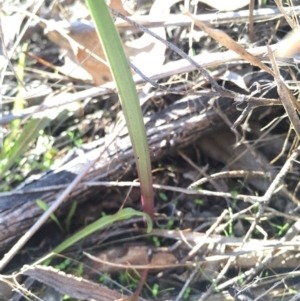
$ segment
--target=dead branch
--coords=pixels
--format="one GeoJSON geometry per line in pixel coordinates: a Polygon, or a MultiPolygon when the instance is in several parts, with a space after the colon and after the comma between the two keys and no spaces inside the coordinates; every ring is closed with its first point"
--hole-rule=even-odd
{"type": "MultiPolygon", "coordinates": [[[[163,156],[181,148],[191,143],[200,137],[224,125],[222,120],[213,109],[208,106],[208,98],[189,97],[178,101],[166,109],[145,120],[152,162],[158,160],[163,156]]],[[[0,206],[0,250],[4,251],[34,223],[43,212],[36,204],[36,199],[42,199],[50,206],[57,196],[58,191],[46,191],[19,195],[13,195],[2,198],[0,206]]],[[[104,153],[100,161],[95,165],[93,170],[89,173],[86,180],[115,180],[132,171],[134,164],[134,157],[129,137],[126,130],[120,136],[104,153]]],[[[50,185],[69,184],[87,163],[97,157],[97,155],[105,149],[106,145],[107,137],[83,146],[80,151],[73,160],[65,164],[60,168],[49,173],[34,182],[29,184],[22,188],[24,190],[46,187],[50,185]]],[[[98,188],[80,186],[71,194],[68,200],[75,199],[79,202],[82,202],[92,195],[99,192],[98,188]]],[[[219,98],[220,106],[224,111],[227,116],[235,116],[237,112],[228,99],[219,98]]],[[[67,200],[55,214],[60,215],[69,203],[67,200]]]]}

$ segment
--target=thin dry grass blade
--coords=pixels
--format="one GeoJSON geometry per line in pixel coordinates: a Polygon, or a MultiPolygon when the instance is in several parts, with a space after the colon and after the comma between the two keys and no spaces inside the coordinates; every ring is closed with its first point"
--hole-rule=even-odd
{"type": "Polygon", "coordinates": [[[274,72],[257,58],[251,54],[246,50],[242,47],[229,36],[224,32],[217,30],[211,28],[207,26],[202,22],[197,19],[191,14],[189,12],[185,12],[185,14],[191,18],[192,18],[195,23],[201,30],[205,32],[215,40],[228,49],[229,49],[236,52],[236,53],[240,55],[240,57],[251,63],[251,64],[260,68],[273,76],[274,76],[274,72]]]}
{"type": "Polygon", "coordinates": [[[283,105],[294,128],[297,134],[298,138],[300,138],[300,121],[297,112],[300,113],[300,106],[294,96],[281,79],[278,67],[276,63],[274,55],[269,46],[268,48],[268,52],[272,65],[274,72],[274,77],[277,84],[277,90],[283,105]]]}

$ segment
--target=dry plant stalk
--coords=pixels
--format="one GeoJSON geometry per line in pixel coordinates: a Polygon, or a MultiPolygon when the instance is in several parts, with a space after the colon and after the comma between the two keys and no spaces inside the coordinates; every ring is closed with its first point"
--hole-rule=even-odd
{"type": "Polygon", "coordinates": [[[285,18],[287,22],[293,30],[294,29],[297,27],[297,23],[296,25],[295,23],[290,17],[284,9],[282,5],[282,1],[280,0],[274,0],[274,1],[276,4],[278,8],[285,18]]]}
{"type": "Polygon", "coordinates": [[[279,49],[275,51],[275,56],[279,58],[287,58],[291,57],[300,50],[300,44],[299,40],[300,36],[300,28],[296,26],[292,31],[288,33],[280,43],[280,45],[279,49]]]}
{"type": "Polygon", "coordinates": [[[186,15],[190,17],[201,30],[205,32],[211,37],[218,42],[223,46],[235,52],[240,55],[240,57],[249,62],[253,65],[258,67],[265,71],[273,76],[274,76],[274,72],[257,58],[250,53],[242,47],[229,36],[224,32],[210,28],[196,18],[191,14],[189,12],[185,12],[186,15]]]}
{"type": "Polygon", "coordinates": [[[215,40],[225,47],[236,52],[242,58],[254,65],[260,68],[268,73],[273,76],[277,84],[277,88],[283,105],[294,128],[297,134],[298,138],[300,138],[300,122],[297,112],[300,113],[300,106],[296,99],[280,78],[280,74],[277,65],[275,61],[274,55],[268,46],[268,51],[272,64],[274,71],[267,66],[237,43],[230,37],[225,33],[221,31],[215,30],[207,26],[203,23],[198,20],[190,13],[186,12],[185,14],[192,18],[195,23],[201,30],[205,32],[215,40]]]}
{"type": "Polygon", "coordinates": [[[294,96],[287,87],[281,79],[278,67],[276,63],[274,55],[269,46],[268,48],[268,52],[272,65],[274,72],[274,77],[277,84],[277,90],[283,105],[294,128],[297,134],[299,140],[300,136],[300,121],[297,112],[300,113],[300,106],[294,96]]]}

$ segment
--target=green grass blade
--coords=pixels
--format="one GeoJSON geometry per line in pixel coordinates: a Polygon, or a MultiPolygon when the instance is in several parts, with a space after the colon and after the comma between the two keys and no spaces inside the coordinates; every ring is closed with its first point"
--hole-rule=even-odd
{"type": "MultiPolygon", "coordinates": [[[[38,199],[37,201],[36,199],[36,203],[43,211],[47,211],[49,208],[47,204],[47,203],[40,199],[38,199]]],[[[55,215],[53,214],[51,214],[50,217],[56,224],[62,232],[63,233],[65,232],[59,221],[55,215]]]]}
{"type": "Polygon", "coordinates": [[[137,211],[131,208],[126,208],[122,210],[113,215],[108,215],[101,218],[97,220],[72,236],[66,240],[54,249],[52,253],[60,253],[80,240],[95,232],[108,226],[115,222],[128,219],[134,216],[140,216],[144,217],[147,221],[147,232],[149,233],[152,229],[152,222],[150,218],[147,214],[137,211]]]}
{"type": "Polygon", "coordinates": [[[154,207],[152,181],[151,162],[143,117],[135,85],[133,81],[128,62],[120,38],[106,4],[104,0],[86,0],[96,27],[114,79],[116,83],[130,138],[133,146],[138,174],[141,185],[142,202],[144,207],[144,211],[153,219],[154,215],[154,207]]]}
{"type": "MultiPolygon", "coordinates": [[[[18,86],[18,92],[16,98],[14,102],[13,110],[20,111],[24,110],[24,101],[23,97],[24,91],[24,85],[23,87],[22,83],[24,80],[24,72],[26,61],[26,54],[25,54],[28,48],[28,43],[24,43],[22,46],[22,51],[20,55],[16,72],[18,79],[19,77],[18,86]]],[[[11,132],[7,138],[5,139],[2,152],[6,154],[8,152],[12,145],[15,138],[17,137],[19,129],[21,122],[18,118],[11,123],[11,132]]]]}
{"type": "Polygon", "coordinates": [[[70,228],[71,220],[75,213],[77,206],[77,202],[75,201],[73,202],[72,203],[72,204],[67,216],[65,223],[66,225],[67,233],[70,233],[70,228]]]}
{"type": "Polygon", "coordinates": [[[0,180],[8,170],[21,158],[22,158],[25,153],[30,147],[38,136],[41,129],[42,131],[50,122],[52,120],[46,117],[40,117],[42,118],[31,119],[24,127],[20,136],[8,152],[9,153],[1,153],[0,159],[3,163],[0,170],[0,180]]]}

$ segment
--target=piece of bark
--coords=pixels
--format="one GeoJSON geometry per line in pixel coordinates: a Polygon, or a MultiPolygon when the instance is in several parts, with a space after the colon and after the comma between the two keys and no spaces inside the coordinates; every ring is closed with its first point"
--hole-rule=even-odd
{"type": "MultiPolygon", "coordinates": [[[[145,118],[146,127],[150,150],[151,160],[156,161],[160,159],[165,155],[173,152],[192,143],[202,136],[224,126],[223,121],[213,109],[208,106],[209,98],[187,97],[176,102],[160,112],[150,117],[145,118]]],[[[49,205],[54,201],[58,193],[57,191],[49,191],[42,193],[27,193],[3,197],[0,204],[0,251],[5,251],[18,238],[27,231],[43,212],[41,208],[36,205],[36,200],[41,199],[49,205]]],[[[87,176],[85,180],[113,180],[118,179],[126,173],[131,172],[135,164],[133,152],[128,134],[125,130],[115,142],[106,150],[101,158],[87,176]]],[[[82,147],[82,154],[78,156],[60,168],[47,174],[38,180],[25,186],[23,190],[27,190],[62,184],[69,184],[89,161],[94,159],[105,147],[107,136],[103,138],[83,146],[82,147]]],[[[68,200],[74,200],[81,202],[85,200],[97,191],[99,193],[99,188],[88,187],[81,185],[71,194],[68,200]]],[[[219,102],[224,114],[235,117],[238,113],[232,105],[232,101],[220,97],[219,102]]],[[[69,203],[66,200],[55,214],[59,216],[69,203]]]]}

